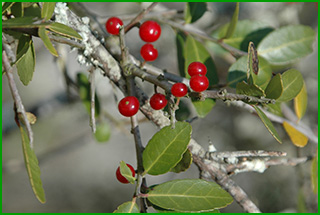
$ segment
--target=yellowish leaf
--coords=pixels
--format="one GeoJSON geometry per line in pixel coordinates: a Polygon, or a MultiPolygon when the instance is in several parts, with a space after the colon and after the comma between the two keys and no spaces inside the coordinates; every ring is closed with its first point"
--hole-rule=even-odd
{"type": "Polygon", "coordinates": [[[304,82],[303,87],[300,92],[294,99],[294,109],[297,116],[299,120],[303,117],[306,111],[307,107],[307,91],[305,83],[304,82]]]}
{"type": "Polygon", "coordinates": [[[304,134],[297,130],[292,126],[288,123],[287,122],[283,122],[283,126],[290,138],[293,144],[298,147],[303,147],[307,144],[308,140],[308,139],[304,134]]]}

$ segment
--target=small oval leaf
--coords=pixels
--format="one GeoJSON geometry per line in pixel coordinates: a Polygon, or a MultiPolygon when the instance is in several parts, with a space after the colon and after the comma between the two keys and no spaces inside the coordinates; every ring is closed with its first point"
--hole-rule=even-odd
{"type": "Polygon", "coordinates": [[[274,127],[270,120],[264,113],[260,108],[254,105],[253,107],[256,111],[258,115],[267,129],[276,140],[280,143],[282,143],[282,141],[280,137],[274,127]]]}
{"type": "Polygon", "coordinates": [[[251,96],[260,97],[265,96],[265,95],[262,89],[255,85],[249,85],[243,81],[243,82],[238,83],[236,87],[236,92],[237,94],[241,94],[251,96]]]}
{"type": "Polygon", "coordinates": [[[120,171],[121,175],[125,177],[131,184],[134,184],[136,180],[136,178],[132,176],[132,174],[131,170],[124,161],[121,161],[120,164],[120,171]]]}
{"type": "Polygon", "coordinates": [[[54,22],[48,26],[48,29],[56,33],[66,37],[73,38],[80,40],[82,40],[82,38],[75,30],[68,26],[61,23],[54,22]]]}
{"type": "Polygon", "coordinates": [[[308,142],[308,138],[302,133],[295,129],[295,128],[285,121],[284,123],[283,121],[283,126],[290,138],[293,144],[298,147],[304,147],[308,142]]]}
{"type": "Polygon", "coordinates": [[[105,122],[101,122],[103,123],[98,123],[96,127],[96,132],[94,133],[95,139],[99,142],[106,142],[110,139],[111,133],[111,129],[109,124],[105,122]]]}
{"type": "Polygon", "coordinates": [[[19,77],[21,81],[24,85],[28,85],[31,80],[32,80],[34,71],[35,71],[35,54],[34,45],[32,41],[32,39],[30,43],[26,52],[19,60],[16,64],[18,72],[19,77]]]}
{"type": "Polygon", "coordinates": [[[192,100],[192,103],[195,108],[197,113],[200,118],[204,118],[207,114],[209,114],[212,109],[215,105],[216,104],[215,100],[210,98],[206,98],[204,101],[196,100],[192,100]]]}
{"type": "Polygon", "coordinates": [[[315,36],[315,32],[312,28],[308,26],[298,25],[290,25],[278,29],[274,31],[265,37],[261,42],[258,47],[258,51],[259,55],[263,56],[270,64],[277,65],[284,65],[288,64],[293,63],[298,59],[312,53],[312,44],[314,40],[315,36]]]}
{"type": "Polygon", "coordinates": [[[44,190],[42,186],[42,182],[40,176],[40,168],[38,164],[38,160],[33,150],[30,148],[29,139],[26,133],[22,127],[20,125],[20,129],[22,140],[23,153],[24,157],[25,164],[29,178],[30,183],[33,191],[36,197],[39,201],[39,202],[44,203],[46,202],[44,190]]]}
{"type": "Polygon", "coordinates": [[[307,93],[307,89],[305,83],[304,83],[302,88],[300,92],[294,99],[294,108],[296,115],[297,116],[299,120],[303,117],[305,113],[307,108],[308,98],[307,93]]]}
{"type": "Polygon", "coordinates": [[[304,83],[303,78],[301,74],[298,70],[294,69],[290,69],[288,70],[282,74],[281,78],[283,83],[283,92],[280,98],[278,98],[278,101],[284,102],[289,101],[293,99],[298,95],[302,88],[304,83]]]}
{"type": "Polygon", "coordinates": [[[267,87],[265,91],[266,97],[267,98],[273,99],[277,99],[282,95],[283,89],[283,85],[282,81],[281,74],[278,74],[272,78],[267,87]]]}
{"type": "Polygon", "coordinates": [[[148,200],[153,204],[165,209],[170,210],[175,210],[185,212],[202,212],[225,207],[231,203],[233,199],[229,194],[218,185],[214,182],[210,182],[200,179],[179,179],[177,180],[172,180],[156,186],[148,194],[148,200]]]}
{"type": "Polygon", "coordinates": [[[167,172],[176,165],[182,158],[183,154],[186,150],[191,137],[191,131],[192,129],[189,123],[185,122],[175,122],[175,128],[171,128],[171,125],[163,128],[158,132],[154,135],[148,143],[143,153],[143,165],[146,173],[153,175],[158,175],[163,174],[167,172]]]}
{"type": "Polygon", "coordinates": [[[129,202],[126,202],[120,205],[113,213],[140,213],[140,211],[137,204],[136,203],[132,201],[127,201],[129,202]]]}
{"type": "Polygon", "coordinates": [[[57,57],[58,57],[58,54],[56,50],[51,42],[51,41],[48,35],[48,31],[44,28],[46,27],[39,27],[38,33],[40,38],[41,38],[45,46],[49,51],[51,54],[57,57]]]}
{"type": "Polygon", "coordinates": [[[205,2],[187,2],[185,5],[185,23],[189,24],[194,22],[201,18],[206,11],[207,9],[207,3],[205,2]]]}

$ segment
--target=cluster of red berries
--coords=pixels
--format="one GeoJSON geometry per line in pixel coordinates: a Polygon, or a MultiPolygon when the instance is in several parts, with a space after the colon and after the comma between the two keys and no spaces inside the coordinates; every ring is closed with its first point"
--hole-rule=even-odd
{"type": "MultiPolygon", "coordinates": [[[[120,166],[119,166],[116,171],[116,177],[118,181],[125,184],[129,183],[129,181],[121,174],[120,170],[120,166]]],[[[129,164],[126,163],[126,165],[130,168],[132,175],[132,177],[135,177],[135,171],[133,167],[129,164]]]]}
{"type": "MultiPolygon", "coordinates": [[[[159,39],[159,38],[161,34],[161,28],[159,24],[157,22],[149,20],[145,22],[140,26],[139,31],[140,38],[147,43],[142,46],[140,50],[140,53],[142,57],[145,61],[153,61],[158,57],[158,53],[157,49],[150,43],[154,42],[159,39]]],[[[123,24],[122,20],[117,17],[110,17],[105,24],[107,32],[113,35],[118,35],[119,33],[120,27],[124,25],[123,24]]]]}

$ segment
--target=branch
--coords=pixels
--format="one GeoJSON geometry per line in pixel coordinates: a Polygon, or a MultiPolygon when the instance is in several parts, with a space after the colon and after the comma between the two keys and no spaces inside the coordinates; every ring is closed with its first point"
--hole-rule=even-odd
{"type": "Polygon", "coordinates": [[[155,7],[158,3],[159,2],[153,2],[152,4],[145,9],[144,9],[133,19],[131,21],[128,25],[125,26],[124,30],[125,34],[127,32],[138,23],[139,23],[141,19],[155,7]]]}
{"type": "MultiPolygon", "coordinates": [[[[33,140],[34,142],[33,135],[33,131],[32,131],[30,123],[27,117],[25,109],[20,96],[14,80],[13,73],[13,69],[8,58],[7,53],[9,53],[13,54],[12,50],[11,50],[10,46],[3,42],[2,44],[4,49],[2,52],[2,64],[6,72],[6,74],[11,92],[14,102],[17,108],[17,113],[21,113],[24,124],[25,124],[29,140],[30,148],[33,149],[33,140]]],[[[4,37],[3,36],[4,41],[6,41],[4,37]]],[[[12,56],[13,59],[16,56],[12,56]]]]}

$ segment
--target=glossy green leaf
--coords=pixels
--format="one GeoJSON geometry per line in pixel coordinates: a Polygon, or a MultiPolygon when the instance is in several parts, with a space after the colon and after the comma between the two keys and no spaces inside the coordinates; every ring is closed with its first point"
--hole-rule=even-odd
{"type": "Polygon", "coordinates": [[[127,201],[129,202],[126,202],[120,205],[113,213],[140,213],[140,211],[137,204],[136,203],[132,201],[127,201]]]}
{"type": "Polygon", "coordinates": [[[316,153],[316,156],[312,159],[311,172],[311,179],[313,192],[316,194],[318,193],[318,153],[316,153]]]}
{"type": "Polygon", "coordinates": [[[213,85],[218,83],[219,81],[215,65],[213,60],[210,54],[206,49],[203,44],[193,38],[192,36],[188,35],[186,39],[185,48],[184,47],[185,65],[185,72],[186,76],[184,77],[190,78],[189,73],[188,75],[187,69],[190,63],[197,61],[202,62],[207,68],[207,73],[206,75],[209,80],[209,85],[213,85]]]}
{"type": "Polygon", "coordinates": [[[186,171],[190,166],[192,162],[192,155],[189,149],[187,149],[183,155],[183,156],[179,163],[169,171],[173,172],[178,173],[186,171]]]}
{"type": "Polygon", "coordinates": [[[14,6],[13,4],[11,8],[11,13],[13,14],[15,18],[19,17],[23,17],[24,16],[24,12],[23,7],[21,2],[15,2],[14,6]]]}
{"type": "Polygon", "coordinates": [[[5,2],[2,6],[2,15],[9,9],[12,7],[15,2],[5,2]]]}
{"type": "Polygon", "coordinates": [[[73,38],[77,39],[82,40],[82,38],[75,30],[68,26],[60,23],[54,22],[48,26],[48,29],[56,33],[66,37],[73,38]]]}
{"type": "Polygon", "coordinates": [[[101,122],[103,123],[98,123],[96,126],[96,132],[94,133],[95,139],[99,142],[106,142],[110,139],[111,133],[111,129],[109,124],[105,122],[101,122]]]}
{"type": "Polygon", "coordinates": [[[237,2],[236,5],[235,11],[234,11],[231,22],[229,23],[228,28],[226,34],[224,38],[230,38],[233,34],[236,28],[236,26],[238,21],[239,11],[239,2],[237,2]]]}
{"type": "Polygon", "coordinates": [[[215,105],[216,104],[215,100],[210,98],[206,98],[204,101],[196,100],[192,100],[192,104],[193,104],[196,110],[197,114],[200,118],[204,118],[207,114],[209,114],[212,109],[215,105]]]}
{"type": "Polygon", "coordinates": [[[185,212],[194,212],[207,211],[211,210],[225,207],[233,201],[233,198],[224,190],[220,186],[213,182],[209,182],[201,179],[179,179],[177,180],[172,180],[154,187],[148,194],[148,200],[153,204],[165,209],[171,210],[175,210],[185,212]]]}
{"type": "Polygon", "coordinates": [[[183,32],[179,31],[178,31],[176,35],[176,39],[177,53],[178,67],[180,76],[185,77],[186,77],[185,63],[184,50],[186,38],[186,36],[183,32]]]}
{"type": "Polygon", "coordinates": [[[261,89],[255,85],[249,85],[243,81],[243,82],[238,83],[236,87],[236,92],[237,94],[241,94],[250,96],[261,97],[263,96],[264,97],[265,95],[262,89],[261,89]]]}
{"type": "Polygon", "coordinates": [[[303,82],[303,78],[301,74],[298,70],[294,69],[290,69],[285,72],[281,76],[283,84],[283,92],[281,96],[278,100],[278,101],[285,102],[294,99],[300,92],[303,86],[304,80],[303,82]]]}
{"type": "MultiPolygon", "coordinates": [[[[90,106],[91,102],[90,91],[90,84],[87,76],[82,73],[78,73],[77,76],[77,84],[79,88],[79,95],[85,107],[89,114],[90,114],[90,106]]],[[[95,95],[95,117],[98,117],[100,113],[100,103],[96,93],[95,95]]]]}
{"type": "Polygon", "coordinates": [[[254,105],[253,107],[256,111],[258,115],[267,129],[276,140],[280,143],[282,143],[282,141],[279,135],[275,129],[271,121],[270,120],[259,107],[254,105]]]}
{"type": "Polygon", "coordinates": [[[186,122],[176,122],[174,129],[170,128],[173,126],[167,126],[163,128],[158,132],[154,135],[148,143],[143,153],[143,165],[146,173],[153,175],[158,175],[163,174],[167,172],[176,165],[181,160],[183,155],[186,150],[191,137],[191,131],[192,129],[190,124],[186,122]]]}
{"type": "Polygon", "coordinates": [[[45,19],[46,20],[52,19],[51,18],[52,16],[55,8],[56,2],[44,2],[42,8],[41,13],[41,17],[45,19]]]}
{"type": "Polygon", "coordinates": [[[301,25],[293,25],[280,28],[274,31],[264,38],[261,42],[258,47],[258,51],[259,55],[263,56],[270,64],[277,65],[284,65],[296,62],[300,58],[312,53],[312,44],[315,38],[315,34],[314,30],[310,27],[301,25]]]}
{"type": "Polygon", "coordinates": [[[196,21],[201,18],[206,11],[207,9],[207,3],[203,2],[187,2],[185,5],[185,23],[192,23],[196,21]]]}
{"type": "Polygon", "coordinates": [[[51,42],[51,41],[48,35],[48,31],[44,28],[46,27],[39,27],[38,32],[39,36],[42,40],[45,46],[49,51],[51,54],[57,57],[58,57],[58,54],[56,50],[51,42]]]}
{"type": "MultiPolygon", "coordinates": [[[[152,205],[152,203],[150,203],[155,210],[159,213],[194,213],[192,212],[184,212],[175,210],[171,210],[165,209],[155,205],[152,205]]],[[[202,212],[197,212],[200,213],[219,213],[221,212],[217,209],[215,209],[211,210],[202,212]]]]}
{"type": "Polygon", "coordinates": [[[266,97],[266,98],[275,99],[275,100],[279,98],[282,94],[283,90],[283,84],[281,74],[278,74],[272,78],[267,87],[265,91],[266,97]]]}
{"type": "MultiPolygon", "coordinates": [[[[238,21],[232,36],[229,38],[223,40],[223,42],[234,47],[243,51],[247,52],[249,43],[250,41],[252,42],[257,46],[264,37],[272,31],[273,31],[273,29],[269,24],[258,21],[248,20],[242,20],[238,21]]],[[[218,31],[213,33],[212,36],[221,39],[225,37],[227,31],[230,24],[228,23],[219,28],[218,31]]]]}
{"type": "Polygon", "coordinates": [[[34,152],[30,147],[29,143],[29,139],[26,133],[23,128],[24,127],[20,127],[20,130],[22,139],[22,143],[24,159],[30,183],[33,191],[36,197],[39,201],[39,202],[44,203],[46,202],[45,195],[40,176],[40,167],[39,167],[37,158],[34,152]]]}
{"type": "MultiPolygon", "coordinates": [[[[228,71],[228,75],[227,79],[228,83],[228,86],[235,88],[237,84],[238,83],[243,81],[247,79],[247,64],[248,56],[243,56],[236,61],[236,62],[231,65],[228,71]]],[[[268,62],[263,58],[259,56],[258,55],[259,64],[259,68],[258,75],[253,74],[253,78],[254,84],[258,86],[262,89],[265,90],[272,76],[272,70],[268,62]]]]}
{"type": "Polygon", "coordinates": [[[303,117],[305,113],[307,108],[308,98],[307,93],[307,89],[305,83],[304,83],[302,88],[300,92],[294,99],[294,108],[296,115],[297,116],[299,120],[303,117]]]}
{"type": "Polygon", "coordinates": [[[18,72],[19,77],[21,81],[24,85],[28,85],[31,80],[32,80],[33,74],[35,70],[35,53],[34,46],[32,40],[31,40],[30,44],[25,54],[20,58],[18,62],[16,62],[16,65],[18,72]]]}
{"type": "Polygon", "coordinates": [[[42,20],[37,17],[19,17],[17,18],[16,18],[5,20],[2,21],[2,27],[3,29],[20,28],[37,28],[43,26],[47,26],[51,24],[48,22],[42,22],[42,20]]]}
{"type": "Polygon", "coordinates": [[[127,179],[131,184],[134,184],[136,180],[136,178],[132,176],[132,174],[131,170],[126,164],[124,161],[121,161],[120,164],[120,171],[121,175],[127,179]]]}

